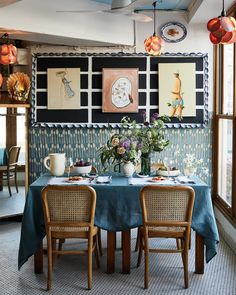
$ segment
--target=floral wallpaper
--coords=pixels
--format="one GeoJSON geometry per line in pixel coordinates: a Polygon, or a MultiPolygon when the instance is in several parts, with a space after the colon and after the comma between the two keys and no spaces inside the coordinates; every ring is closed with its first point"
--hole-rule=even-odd
{"type": "MultiPolygon", "coordinates": [[[[102,169],[100,159],[99,160],[98,148],[102,146],[108,139],[110,132],[107,128],[63,128],[59,127],[55,128],[43,127],[30,127],[29,136],[30,182],[31,183],[42,174],[46,172],[43,164],[43,160],[49,153],[58,152],[65,152],[67,157],[72,157],[74,161],[79,158],[82,158],[86,161],[91,161],[93,165],[97,167],[100,172],[102,169]]],[[[211,168],[212,136],[211,123],[206,128],[186,129],[164,129],[165,138],[169,139],[170,143],[166,150],[159,153],[152,154],[152,161],[162,160],[166,157],[173,159],[173,165],[178,168],[183,172],[184,166],[184,160],[187,154],[193,154],[197,159],[201,159],[204,164],[204,169],[198,169],[196,174],[204,181],[210,185],[211,183],[211,168]]]]}

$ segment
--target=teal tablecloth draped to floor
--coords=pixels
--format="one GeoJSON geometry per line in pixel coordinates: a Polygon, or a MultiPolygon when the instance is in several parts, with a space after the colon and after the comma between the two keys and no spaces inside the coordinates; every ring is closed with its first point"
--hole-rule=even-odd
{"type": "MultiPolygon", "coordinates": [[[[97,195],[97,199],[95,219],[95,224],[103,229],[111,231],[122,231],[140,226],[142,223],[141,209],[139,201],[139,196],[140,190],[143,185],[129,185],[127,177],[113,177],[111,184],[90,185],[96,190],[97,195]]],[[[43,210],[41,200],[41,191],[43,187],[47,185],[51,175],[45,174],[30,185],[23,215],[20,244],[19,248],[18,265],[19,269],[37,250],[41,242],[45,235],[43,210]]],[[[195,199],[192,222],[192,228],[199,234],[204,237],[204,243],[206,247],[206,262],[209,262],[217,253],[216,249],[219,238],[218,231],[212,205],[210,190],[206,184],[196,178],[196,183],[191,185],[195,192],[195,199]]]]}

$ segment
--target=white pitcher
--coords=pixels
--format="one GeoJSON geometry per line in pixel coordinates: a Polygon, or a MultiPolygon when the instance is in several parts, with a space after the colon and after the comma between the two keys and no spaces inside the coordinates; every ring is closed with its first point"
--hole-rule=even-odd
{"type": "Polygon", "coordinates": [[[65,168],[65,153],[51,153],[53,154],[49,154],[49,156],[45,157],[44,160],[44,166],[50,171],[52,175],[56,176],[60,176],[64,174],[65,168]],[[49,164],[48,166],[48,162],[49,160],[49,164]]]}

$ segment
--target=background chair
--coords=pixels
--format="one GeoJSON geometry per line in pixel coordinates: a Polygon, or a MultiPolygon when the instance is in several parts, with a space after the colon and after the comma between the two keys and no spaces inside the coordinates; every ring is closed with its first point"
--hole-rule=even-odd
{"type": "Polygon", "coordinates": [[[15,185],[17,193],[18,193],[17,174],[17,164],[19,156],[20,151],[20,147],[16,146],[12,146],[9,150],[8,154],[7,155],[7,165],[5,166],[0,166],[0,172],[3,176],[3,179],[6,179],[10,196],[12,196],[10,184],[10,179],[14,179],[15,181],[15,185]]]}
{"type": "Polygon", "coordinates": [[[184,269],[184,276],[185,288],[188,288],[189,283],[188,272],[188,259],[189,241],[191,226],[193,205],[194,203],[194,191],[191,187],[179,186],[158,186],[147,186],[142,189],[140,197],[142,212],[143,224],[140,228],[139,254],[138,257],[137,267],[140,265],[142,253],[144,249],[145,261],[144,287],[148,289],[149,277],[149,252],[160,253],[181,253],[184,269]],[[160,237],[177,239],[177,247],[174,249],[160,249],[156,248],[154,249],[149,247],[149,238],[158,238],[160,237]]]}
{"type": "Polygon", "coordinates": [[[42,198],[44,213],[47,238],[48,264],[48,270],[47,289],[51,289],[52,267],[55,259],[57,255],[70,254],[88,254],[88,289],[92,289],[92,253],[95,252],[97,267],[99,267],[99,258],[97,248],[97,234],[98,230],[96,226],[94,226],[94,220],[96,201],[96,193],[94,189],[89,186],[47,186],[42,191],[42,198]],[[62,240],[69,238],[78,238],[87,239],[87,250],[63,250],[61,246],[56,250],[56,239],[62,240]]]}

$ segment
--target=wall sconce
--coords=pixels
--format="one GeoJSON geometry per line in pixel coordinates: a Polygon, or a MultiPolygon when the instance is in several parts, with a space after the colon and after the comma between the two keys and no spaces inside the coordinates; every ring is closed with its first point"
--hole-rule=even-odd
{"type": "Polygon", "coordinates": [[[223,6],[222,10],[221,15],[217,17],[210,20],[209,21],[207,25],[207,28],[210,32],[210,37],[209,35],[210,41],[214,44],[225,44],[223,45],[230,44],[236,42],[236,21],[234,17],[228,17],[226,16],[226,12],[224,6],[224,0],[222,2],[223,6]]]}
{"type": "Polygon", "coordinates": [[[148,54],[156,56],[160,55],[163,49],[165,43],[163,39],[159,36],[157,36],[155,31],[156,25],[156,5],[157,1],[156,0],[153,4],[154,23],[154,31],[153,35],[149,37],[144,40],[145,50],[148,54]]]}
{"type": "Polygon", "coordinates": [[[4,33],[0,38],[0,39],[5,38],[7,39],[7,41],[6,43],[1,45],[0,54],[0,63],[4,65],[6,65],[13,64],[17,62],[17,48],[12,44],[10,44],[9,39],[9,35],[6,33],[4,33]]]}

